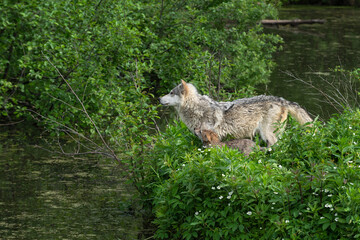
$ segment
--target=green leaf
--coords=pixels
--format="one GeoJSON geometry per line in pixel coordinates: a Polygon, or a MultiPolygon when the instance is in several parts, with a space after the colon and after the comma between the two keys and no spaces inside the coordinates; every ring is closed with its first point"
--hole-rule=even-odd
{"type": "Polygon", "coordinates": [[[331,228],[334,232],[336,228],[336,223],[331,223],[331,228]]]}
{"type": "Polygon", "coordinates": [[[325,230],[330,226],[330,222],[328,222],[322,225],[322,229],[325,230]]]}

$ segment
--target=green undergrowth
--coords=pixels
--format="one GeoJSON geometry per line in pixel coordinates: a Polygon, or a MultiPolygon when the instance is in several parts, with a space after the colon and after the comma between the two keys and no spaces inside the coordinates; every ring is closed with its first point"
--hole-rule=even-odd
{"type": "Polygon", "coordinates": [[[202,149],[200,142],[180,123],[169,126],[153,150],[157,153],[155,172],[158,180],[152,183],[154,212],[156,217],[154,222],[157,226],[156,239],[351,239],[360,237],[360,112],[354,111],[335,116],[326,123],[315,122],[312,127],[305,127],[291,121],[279,142],[266,152],[254,152],[248,158],[236,150],[225,148],[202,149]]]}

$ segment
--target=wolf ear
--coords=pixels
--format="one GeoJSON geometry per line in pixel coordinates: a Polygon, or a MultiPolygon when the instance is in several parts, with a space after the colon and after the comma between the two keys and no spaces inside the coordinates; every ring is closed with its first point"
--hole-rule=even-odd
{"type": "Polygon", "coordinates": [[[184,80],[181,79],[181,81],[183,88],[183,95],[187,96],[189,92],[189,88],[187,84],[184,80]]]}

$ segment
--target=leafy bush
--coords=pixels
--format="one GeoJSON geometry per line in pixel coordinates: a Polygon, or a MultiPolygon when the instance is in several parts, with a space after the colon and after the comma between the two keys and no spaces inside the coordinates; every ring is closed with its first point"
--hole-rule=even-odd
{"type": "MultiPolygon", "coordinates": [[[[197,149],[198,143],[190,143],[188,134],[176,134],[158,147],[168,146],[168,150],[176,152],[173,158],[168,151],[163,159],[158,160],[159,172],[166,172],[158,182],[153,201],[155,208],[157,230],[156,237],[160,239],[350,239],[360,237],[360,135],[360,110],[333,117],[327,124],[315,122],[313,127],[302,127],[293,122],[279,142],[265,153],[260,151],[252,153],[248,158],[237,151],[225,148],[197,149]],[[170,146],[172,142],[184,144],[170,146]]],[[[174,131],[174,127],[170,127],[168,131],[174,131]]]]}
{"type": "MultiPolygon", "coordinates": [[[[168,0],[164,1],[116,1],[61,0],[53,1],[16,0],[12,1],[0,1],[0,20],[0,122],[35,118],[55,136],[67,136],[69,140],[76,143],[77,148],[67,154],[90,154],[99,153],[116,159],[142,195],[152,192],[146,187],[153,177],[151,150],[154,143],[156,128],[154,121],[157,117],[157,104],[154,99],[158,95],[170,89],[183,78],[196,83],[201,90],[217,95],[223,94],[230,89],[232,93],[242,95],[252,91],[253,87],[243,88],[267,81],[272,65],[271,54],[277,49],[276,44],[280,42],[280,37],[263,33],[259,21],[268,16],[276,16],[276,8],[265,1],[241,0],[201,1],[197,0],[185,1],[168,0]]],[[[62,141],[55,140],[54,147],[62,141]]],[[[64,153],[64,148],[60,145],[60,151],[64,153]]]]}
{"type": "Polygon", "coordinates": [[[152,33],[146,40],[149,46],[146,51],[153,63],[152,74],[148,77],[155,76],[151,80],[155,82],[157,87],[167,90],[182,78],[186,80],[196,82],[201,90],[210,92],[216,88],[218,92],[223,87],[228,90],[241,89],[248,85],[252,86],[267,81],[273,65],[271,61],[271,54],[278,48],[274,47],[281,39],[277,36],[262,33],[262,27],[258,22],[267,17],[275,17],[277,13],[274,6],[264,1],[243,0],[239,1],[203,1],[194,0],[179,4],[177,1],[160,1],[146,5],[142,10],[146,16],[145,24],[152,33]]]}
{"type": "Polygon", "coordinates": [[[82,116],[81,106],[63,79],[67,80],[93,117],[100,116],[97,120],[99,125],[103,116],[107,120],[102,123],[108,124],[108,116],[114,117],[118,111],[116,105],[122,101],[124,92],[133,87],[135,81],[139,81],[145,64],[136,62],[135,49],[139,47],[140,40],[139,32],[136,28],[132,28],[132,18],[121,18],[136,10],[136,6],[130,2],[115,4],[115,1],[103,1],[96,3],[92,1],[80,1],[72,2],[64,0],[58,1],[44,1],[40,2],[28,0],[26,1],[4,1],[0,3],[2,11],[0,27],[2,32],[0,49],[1,53],[0,68],[2,73],[1,78],[0,90],[4,96],[0,101],[0,110],[4,116],[10,118],[21,114],[29,116],[29,111],[23,111],[26,109],[56,121],[62,124],[76,127],[78,131],[87,130],[91,125],[87,118],[82,116]]]}
{"type": "MultiPolygon", "coordinates": [[[[28,110],[35,111],[43,116],[55,119],[63,124],[77,125],[79,129],[87,129],[91,125],[86,118],[78,117],[80,104],[61,77],[67,80],[93,117],[98,116],[97,121],[100,125],[102,118],[115,118],[119,109],[115,106],[123,101],[123,93],[134,87],[141,87],[141,91],[159,94],[169,90],[183,78],[199,83],[199,87],[209,91],[216,88],[218,92],[226,82],[226,89],[235,89],[239,91],[245,86],[267,81],[272,66],[271,55],[276,49],[275,45],[280,41],[279,37],[262,33],[261,26],[257,23],[263,18],[276,15],[276,10],[271,4],[250,0],[205,2],[196,0],[181,2],[171,0],[163,1],[71,1],[67,0],[51,1],[4,1],[0,2],[1,14],[0,29],[1,33],[0,56],[0,114],[7,119],[30,115],[28,110]]],[[[103,125],[109,124],[106,120],[103,125]]]]}

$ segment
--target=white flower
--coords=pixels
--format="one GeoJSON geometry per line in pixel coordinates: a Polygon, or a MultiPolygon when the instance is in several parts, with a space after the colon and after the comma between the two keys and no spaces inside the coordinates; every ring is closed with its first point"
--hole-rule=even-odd
{"type": "Polygon", "coordinates": [[[333,211],[335,209],[331,208],[330,207],[330,211],[333,211]]]}
{"type": "Polygon", "coordinates": [[[282,169],[282,165],[277,166],[281,169],[282,169]]]}
{"type": "Polygon", "coordinates": [[[332,204],[325,204],[325,208],[332,208],[332,204]]]}
{"type": "Polygon", "coordinates": [[[320,219],[324,219],[324,217],[320,217],[320,219]]]}
{"type": "Polygon", "coordinates": [[[338,220],[338,218],[335,218],[336,223],[338,220]]]}
{"type": "Polygon", "coordinates": [[[213,187],[210,189],[214,190],[217,188],[213,187]]]}
{"type": "Polygon", "coordinates": [[[230,195],[226,197],[228,198],[226,199],[230,199],[231,197],[231,195],[230,195]]]}
{"type": "Polygon", "coordinates": [[[220,196],[219,199],[221,200],[223,197],[224,196],[220,196]]]}
{"type": "Polygon", "coordinates": [[[271,209],[274,209],[274,207],[271,207],[271,209]]]}
{"type": "Polygon", "coordinates": [[[258,160],[259,165],[261,162],[262,164],[262,160],[258,160]]]}
{"type": "Polygon", "coordinates": [[[200,148],[197,150],[201,152],[202,151],[200,148]]]}
{"type": "Polygon", "coordinates": [[[195,212],[195,215],[198,215],[199,213],[200,212],[195,212]]]}
{"type": "Polygon", "coordinates": [[[329,193],[328,197],[332,197],[334,195],[330,194],[329,193]]]}
{"type": "Polygon", "coordinates": [[[223,177],[225,177],[225,174],[222,174],[223,177]]]}
{"type": "Polygon", "coordinates": [[[337,216],[339,214],[335,213],[334,216],[337,216]]]}
{"type": "Polygon", "coordinates": [[[328,192],[330,191],[327,189],[324,190],[326,194],[328,192]]]}
{"type": "Polygon", "coordinates": [[[219,186],[217,186],[218,191],[220,189],[222,188],[219,186]]]}
{"type": "Polygon", "coordinates": [[[187,165],[183,164],[181,165],[184,167],[187,165]]]}
{"type": "Polygon", "coordinates": [[[349,129],[352,129],[351,125],[350,127],[349,125],[349,129]]]}
{"type": "Polygon", "coordinates": [[[249,215],[252,215],[252,213],[253,212],[249,211],[248,210],[247,215],[251,216],[249,215]]]}
{"type": "Polygon", "coordinates": [[[357,142],[354,141],[353,144],[356,145],[357,145],[357,142]]]}
{"type": "Polygon", "coordinates": [[[337,167],[334,167],[334,169],[337,169],[337,167]]]}
{"type": "Polygon", "coordinates": [[[285,220],[285,223],[289,223],[290,221],[289,220],[285,220]]]}
{"type": "Polygon", "coordinates": [[[279,192],[274,192],[275,195],[279,194],[277,193],[279,192]]]}

